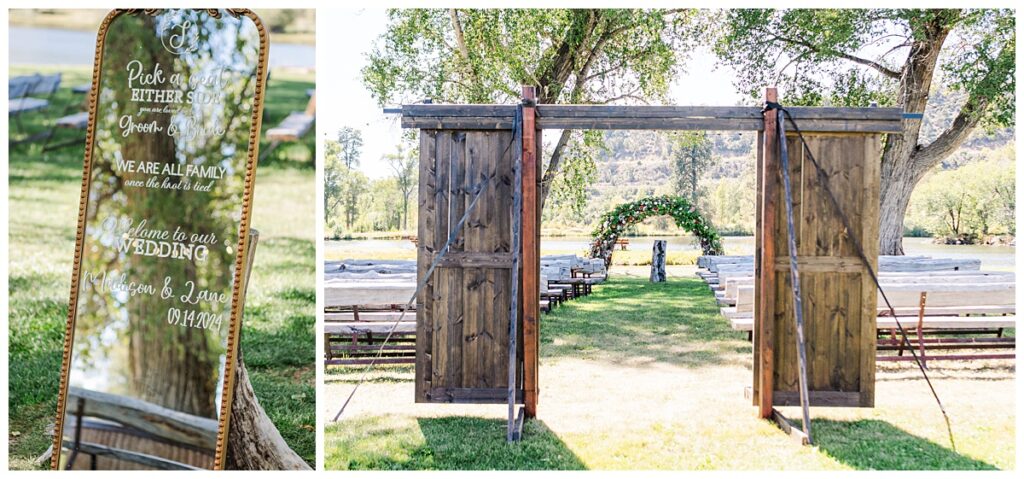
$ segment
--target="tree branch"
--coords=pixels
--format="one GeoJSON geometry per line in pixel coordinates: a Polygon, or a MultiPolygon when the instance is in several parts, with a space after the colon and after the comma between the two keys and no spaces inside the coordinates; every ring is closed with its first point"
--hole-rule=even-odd
{"type": "Polygon", "coordinates": [[[824,50],[815,45],[805,41],[786,37],[776,34],[769,34],[775,39],[786,43],[803,47],[814,53],[830,53],[849,61],[870,67],[890,78],[898,80],[901,76],[900,72],[891,69],[877,62],[837,50],[824,50]]]}
{"type": "Polygon", "coordinates": [[[466,44],[460,20],[459,19],[457,10],[454,8],[449,9],[449,14],[456,39],[458,50],[463,59],[468,62],[470,58],[468,48],[466,44]]]}
{"type": "Polygon", "coordinates": [[[541,183],[541,209],[543,210],[544,205],[554,179],[560,169],[560,163],[563,157],[564,150],[571,136],[572,130],[562,130],[561,134],[557,142],[550,159],[549,164],[543,175],[541,183]]]}
{"type": "Polygon", "coordinates": [[[919,145],[913,155],[912,161],[924,168],[930,168],[960,147],[968,138],[980,121],[989,103],[989,98],[979,98],[972,95],[965,103],[951,124],[934,140],[926,146],[919,145]]]}

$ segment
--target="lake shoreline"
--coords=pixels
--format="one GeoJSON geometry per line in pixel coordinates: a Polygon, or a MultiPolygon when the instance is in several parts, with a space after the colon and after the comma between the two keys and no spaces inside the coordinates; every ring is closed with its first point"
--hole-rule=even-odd
{"type": "MultiPolygon", "coordinates": [[[[904,237],[905,254],[957,259],[974,258],[982,260],[982,270],[1015,271],[1015,247],[1006,245],[949,245],[933,244],[931,238],[904,237]]],[[[393,258],[413,259],[416,255],[416,246],[406,237],[393,239],[371,239],[325,240],[324,245],[325,259],[376,259],[393,258]]],[[[632,237],[628,249],[634,255],[642,252],[649,255],[653,238],[667,240],[669,252],[692,252],[700,250],[693,236],[669,235],[656,236],[632,237]]],[[[585,255],[589,250],[590,236],[542,236],[541,242],[542,254],[572,254],[585,255]]],[[[754,253],[754,236],[722,236],[726,255],[749,255],[754,253]]]]}

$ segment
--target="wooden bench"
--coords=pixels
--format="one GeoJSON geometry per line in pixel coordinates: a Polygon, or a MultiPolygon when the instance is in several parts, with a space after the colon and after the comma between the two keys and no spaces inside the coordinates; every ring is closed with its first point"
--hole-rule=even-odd
{"type": "Polygon", "coordinates": [[[407,311],[402,321],[395,323],[401,315],[401,311],[385,313],[375,317],[367,313],[360,314],[361,321],[336,322],[325,320],[324,328],[325,342],[325,365],[356,365],[373,363],[380,364],[411,364],[415,363],[416,317],[415,311],[407,311]]]}
{"type": "Polygon", "coordinates": [[[60,86],[62,78],[61,72],[47,75],[37,74],[13,77],[9,79],[9,93],[8,97],[9,119],[15,126],[15,133],[10,135],[9,144],[14,145],[38,140],[46,137],[50,132],[41,132],[30,135],[22,121],[22,116],[34,112],[46,109],[50,106],[60,86]]]}
{"type": "MultiPolygon", "coordinates": [[[[879,294],[877,328],[878,334],[878,352],[895,352],[895,354],[879,354],[878,361],[913,361],[913,356],[904,354],[908,346],[898,331],[900,324],[907,333],[911,345],[925,364],[930,360],[945,359],[1002,359],[1014,357],[1013,353],[969,353],[933,355],[934,350],[976,349],[1013,349],[1016,339],[1003,337],[1004,329],[1016,327],[1015,308],[1015,282],[978,282],[966,284],[958,281],[971,276],[960,275],[945,283],[883,283],[883,288],[898,316],[899,324],[879,294]]],[[[743,292],[753,287],[740,287],[741,301],[736,307],[722,308],[723,315],[728,318],[733,329],[748,332],[748,338],[752,337],[754,323],[752,301],[744,301],[743,292]]],[[[1001,274],[994,274],[990,280],[1006,279],[1001,274]]]]}
{"type": "MultiPolygon", "coordinates": [[[[879,273],[879,277],[883,284],[891,284],[900,283],[904,284],[923,283],[966,283],[973,284],[1011,282],[1015,282],[1015,276],[1013,272],[950,271],[942,271],[938,272],[904,273],[895,273],[883,272],[879,273]]],[[[716,299],[721,306],[735,306],[737,302],[739,289],[744,287],[753,288],[755,279],[751,276],[739,275],[741,276],[723,276],[724,287],[714,290],[716,299]]]]}
{"type": "Polygon", "coordinates": [[[62,447],[70,451],[63,465],[66,469],[77,470],[100,469],[105,470],[124,469],[190,470],[213,468],[218,425],[215,419],[188,414],[135,398],[70,386],[67,401],[68,407],[64,426],[62,447]]]}
{"type": "Polygon", "coordinates": [[[620,247],[620,250],[625,251],[627,250],[629,244],[629,240],[626,238],[620,238],[616,240],[615,245],[616,246],[620,247]]]}
{"type": "Polygon", "coordinates": [[[260,156],[261,161],[278,147],[281,143],[288,142],[297,142],[307,134],[312,128],[315,121],[316,100],[315,91],[314,91],[304,111],[292,111],[287,117],[274,127],[267,130],[265,134],[266,139],[270,141],[270,145],[260,156]]]}
{"type": "Polygon", "coordinates": [[[403,315],[403,311],[416,289],[416,261],[398,260],[346,260],[325,262],[324,302],[325,306],[324,359],[326,365],[391,364],[414,364],[415,358],[416,318],[415,305],[403,315]]]}
{"type": "MultiPolygon", "coordinates": [[[[325,304],[324,359],[326,365],[391,364],[413,364],[415,360],[416,320],[415,303],[403,316],[403,311],[415,291],[417,282],[417,263],[412,260],[345,260],[325,262],[325,276],[324,297],[325,304]]],[[[551,284],[546,291],[542,290],[538,304],[541,310],[547,313],[555,306],[571,297],[566,290],[572,287],[551,284]]],[[[580,278],[579,281],[592,283],[598,279],[580,278]]]]}

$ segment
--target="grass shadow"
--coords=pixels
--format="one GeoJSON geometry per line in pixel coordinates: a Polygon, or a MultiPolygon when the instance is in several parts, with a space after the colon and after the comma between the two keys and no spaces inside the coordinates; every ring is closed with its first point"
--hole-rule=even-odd
{"type": "Polygon", "coordinates": [[[518,443],[505,442],[506,421],[472,416],[451,416],[431,418],[413,418],[405,416],[373,416],[353,419],[329,425],[326,431],[325,466],[329,470],[584,470],[587,466],[540,420],[531,420],[524,423],[524,439],[518,443]]]}
{"type": "Polygon", "coordinates": [[[437,418],[421,418],[417,421],[426,440],[426,445],[443,464],[445,469],[468,470],[494,469],[499,470],[582,470],[586,468],[580,458],[574,453],[540,420],[529,420],[524,425],[522,442],[511,444],[506,442],[507,421],[502,420],[456,416],[437,418]]]}
{"type": "Polygon", "coordinates": [[[881,420],[867,419],[853,421],[819,420],[812,420],[815,443],[822,452],[855,469],[862,470],[998,470],[996,466],[961,454],[945,446],[907,432],[881,420]]]}

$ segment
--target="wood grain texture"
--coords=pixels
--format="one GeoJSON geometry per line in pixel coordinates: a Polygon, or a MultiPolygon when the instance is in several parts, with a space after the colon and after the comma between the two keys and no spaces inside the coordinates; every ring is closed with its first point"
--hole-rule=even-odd
{"type": "MultiPolygon", "coordinates": [[[[759,236],[757,246],[759,253],[755,294],[755,334],[756,349],[758,354],[755,358],[755,372],[759,375],[755,385],[757,391],[758,415],[762,418],[770,418],[772,413],[772,394],[774,390],[774,358],[775,352],[774,329],[776,277],[773,267],[776,255],[775,237],[780,228],[780,222],[776,221],[776,207],[778,192],[779,174],[777,116],[769,111],[764,113],[763,147],[760,155],[759,194],[759,236]]],[[[767,88],[765,98],[766,102],[778,102],[777,89],[767,88]]]]}
{"type": "MultiPolygon", "coordinates": [[[[525,394],[524,405],[526,417],[535,417],[537,413],[539,362],[539,287],[540,261],[540,182],[541,176],[538,158],[541,154],[542,142],[538,137],[536,118],[536,108],[529,106],[523,106],[522,145],[522,245],[523,249],[522,258],[523,340],[524,388],[525,394]]],[[[535,101],[536,93],[534,87],[523,87],[523,98],[530,102],[535,101]]]]}
{"type": "MultiPolygon", "coordinates": [[[[880,139],[874,134],[804,134],[808,148],[793,134],[787,138],[790,159],[796,243],[803,293],[803,311],[808,364],[808,384],[812,405],[871,407],[874,399],[875,324],[877,292],[851,241],[851,232],[859,238],[877,271],[877,234],[880,139]],[[831,189],[854,231],[847,232],[808,156],[808,149],[825,172],[831,189]]],[[[755,292],[755,329],[775,332],[770,341],[773,389],[771,405],[790,405],[792,397],[798,397],[799,379],[793,305],[788,265],[780,259],[789,255],[784,222],[785,207],[778,176],[765,174],[763,178],[766,209],[763,217],[778,220],[764,222],[761,258],[760,290],[755,292]],[[762,290],[775,299],[756,298],[762,290]],[[774,278],[774,287],[765,287],[765,279],[774,278]],[[769,195],[775,197],[770,206],[769,195]]],[[[738,287],[737,310],[741,310],[746,302],[748,287],[738,287]]],[[[766,345],[761,343],[761,366],[764,367],[766,345]]],[[[743,268],[723,265],[725,271],[743,268]]]]}
{"type": "MultiPolygon", "coordinates": [[[[512,130],[485,130],[421,130],[420,161],[420,190],[417,261],[418,274],[424,274],[432,262],[440,256],[437,266],[418,298],[416,316],[416,402],[462,402],[465,398],[458,391],[497,391],[492,394],[474,394],[471,402],[502,403],[507,390],[509,300],[511,257],[510,201],[512,130]],[[466,220],[446,254],[441,250],[465,213],[466,220]],[[468,209],[479,193],[479,197],[472,211],[468,209]]],[[[378,327],[370,322],[365,325],[347,325],[348,329],[378,327]]]]}
{"type": "MultiPolygon", "coordinates": [[[[682,130],[759,131],[763,129],[761,109],[757,107],[594,105],[537,105],[536,110],[538,116],[536,124],[538,129],[615,129],[682,130]]],[[[402,106],[402,128],[444,129],[506,130],[512,127],[515,110],[514,105],[465,105],[424,104],[402,106]]],[[[789,110],[804,132],[885,132],[896,133],[902,131],[902,111],[895,108],[813,108],[794,107],[789,110]]]]}

